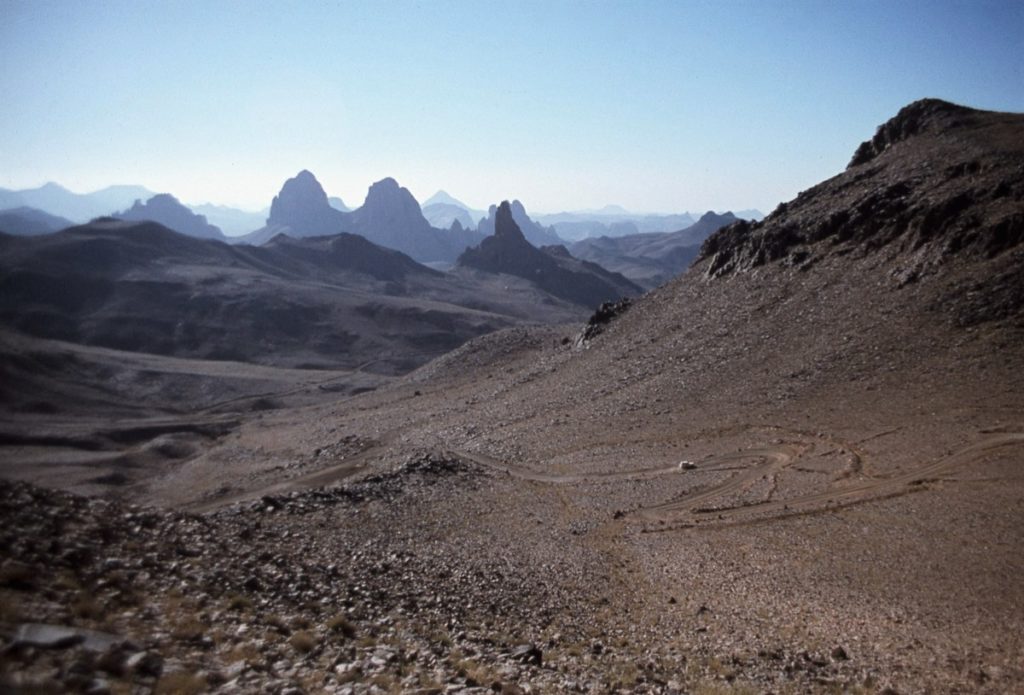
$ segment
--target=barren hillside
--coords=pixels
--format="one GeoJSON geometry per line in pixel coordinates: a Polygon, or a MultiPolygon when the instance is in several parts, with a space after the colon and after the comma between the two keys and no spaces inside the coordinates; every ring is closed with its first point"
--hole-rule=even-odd
{"type": "Polygon", "coordinates": [[[804,193],[757,224],[737,223],[711,236],[689,272],[588,328],[511,328],[477,338],[377,392],[243,419],[216,440],[157,475],[117,490],[121,498],[178,511],[143,511],[4,483],[4,622],[15,648],[4,672],[11,683],[174,682],[229,691],[436,692],[1014,692],[1024,687],[1024,533],[1024,311],[1024,116],[976,111],[928,99],[906,107],[859,150],[848,170],[804,193]],[[28,622],[79,626],[134,640],[130,648],[75,646],[45,652],[33,648],[28,622]],[[147,670],[140,653],[161,665],[147,670]]]}

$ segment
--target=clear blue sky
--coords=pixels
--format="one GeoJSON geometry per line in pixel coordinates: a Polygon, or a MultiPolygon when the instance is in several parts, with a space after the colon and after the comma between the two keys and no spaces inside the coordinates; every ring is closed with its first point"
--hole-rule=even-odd
{"type": "Polygon", "coordinates": [[[532,210],[549,212],[617,204],[640,211],[770,208],[845,167],[857,144],[908,102],[928,95],[987,109],[1024,111],[1024,1],[875,0],[654,2],[274,2],[46,0],[0,0],[0,187],[24,189],[52,179],[82,193],[116,183],[138,183],[192,202],[214,201],[256,209],[267,206],[285,179],[308,167],[330,193],[360,205],[370,182],[392,175],[422,200],[441,188],[477,207],[516,196],[532,210]]]}

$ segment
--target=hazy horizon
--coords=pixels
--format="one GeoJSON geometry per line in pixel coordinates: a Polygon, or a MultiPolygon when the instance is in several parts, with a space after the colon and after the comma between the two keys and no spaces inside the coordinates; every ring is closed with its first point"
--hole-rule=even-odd
{"type": "Polygon", "coordinates": [[[410,3],[288,4],[278,7],[232,3],[4,2],[6,20],[0,28],[0,83],[6,102],[0,113],[0,187],[24,190],[52,181],[83,194],[117,184],[138,184],[194,205],[206,202],[256,211],[266,208],[285,180],[309,168],[330,194],[358,207],[371,183],[390,175],[422,201],[442,189],[476,209],[513,196],[537,214],[620,206],[637,213],[772,208],[843,169],[858,144],[908,102],[931,96],[983,109],[1024,111],[1024,4],[1013,2],[865,2],[842,6],[810,2],[763,3],[410,3]]]}

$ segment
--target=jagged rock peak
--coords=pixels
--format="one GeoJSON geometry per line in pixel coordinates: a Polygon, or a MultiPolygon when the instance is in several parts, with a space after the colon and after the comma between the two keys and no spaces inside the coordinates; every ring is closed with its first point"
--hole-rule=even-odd
{"type": "Polygon", "coordinates": [[[284,184],[279,194],[273,199],[268,221],[285,223],[296,214],[301,215],[311,209],[330,208],[326,193],[319,182],[313,174],[307,170],[302,170],[294,177],[287,180],[284,184]]]}
{"type": "Polygon", "coordinates": [[[507,200],[501,203],[498,207],[495,214],[495,228],[494,237],[501,239],[514,239],[526,241],[525,237],[513,217],[512,206],[507,200]]]}
{"type": "Polygon", "coordinates": [[[848,168],[869,162],[891,146],[919,134],[931,131],[948,129],[964,122],[972,115],[978,113],[977,110],[933,98],[928,98],[916,101],[904,107],[891,119],[879,127],[872,139],[864,142],[859,146],[849,164],[848,168]]]}
{"type": "Polygon", "coordinates": [[[374,183],[370,186],[370,192],[375,191],[379,192],[386,191],[397,191],[401,190],[401,187],[395,179],[391,177],[386,177],[374,183]]]}
{"type": "Polygon", "coordinates": [[[390,216],[398,216],[420,223],[422,218],[421,208],[412,193],[407,188],[401,187],[395,179],[388,177],[372,184],[369,189],[363,207],[365,211],[390,216]]]}

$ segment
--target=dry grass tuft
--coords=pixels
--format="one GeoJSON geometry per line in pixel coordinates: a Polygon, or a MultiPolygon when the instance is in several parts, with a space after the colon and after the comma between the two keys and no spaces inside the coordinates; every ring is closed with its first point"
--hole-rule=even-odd
{"type": "Polygon", "coordinates": [[[344,614],[338,614],[327,621],[326,628],[330,631],[340,633],[349,639],[354,639],[357,634],[356,626],[344,614]]]}
{"type": "Polygon", "coordinates": [[[294,633],[288,640],[288,644],[297,651],[304,654],[311,652],[317,646],[317,641],[314,635],[308,631],[303,630],[294,633]]]}

